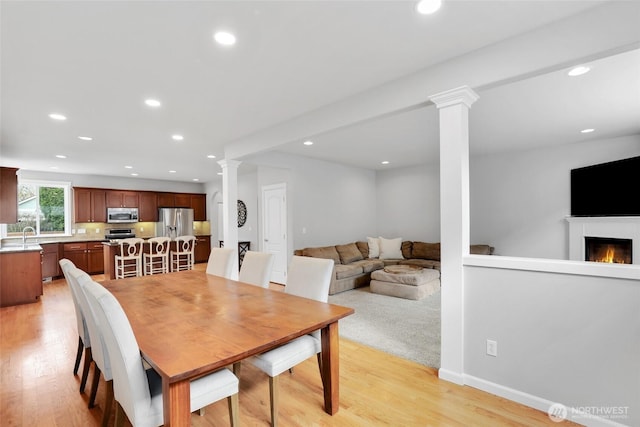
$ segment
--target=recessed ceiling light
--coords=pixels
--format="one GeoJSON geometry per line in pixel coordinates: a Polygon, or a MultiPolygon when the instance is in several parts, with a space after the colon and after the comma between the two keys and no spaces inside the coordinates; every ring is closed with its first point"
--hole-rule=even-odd
{"type": "Polygon", "coordinates": [[[218,172],[217,175],[223,175],[223,173],[222,172],[218,172]]]}
{"type": "Polygon", "coordinates": [[[131,176],[138,176],[138,173],[131,173],[131,176]]]}
{"type": "Polygon", "coordinates": [[[234,45],[236,42],[236,36],[228,32],[223,31],[219,31],[214,34],[214,38],[217,43],[221,45],[228,46],[234,45]]]}
{"type": "Polygon", "coordinates": [[[589,128],[581,130],[581,133],[590,133],[595,131],[596,130],[592,128],[589,128]]]}
{"type": "Polygon", "coordinates": [[[178,134],[174,134],[173,136],[172,134],[172,139],[176,141],[181,141],[185,138],[183,136],[178,134]]]}
{"type": "Polygon", "coordinates": [[[60,169],[56,166],[51,166],[50,169],[60,169]]]}
{"type": "Polygon", "coordinates": [[[199,181],[199,179],[197,178],[193,178],[193,181],[199,181]]]}
{"type": "Polygon", "coordinates": [[[82,136],[78,136],[78,139],[85,141],[92,141],[93,139],[92,137],[82,136]]]}
{"type": "Polygon", "coordinates": [[[161,105],[160,101],[159,101],[155,99],[149,99],[145,100],[145,102],[146,105],[152,107],[160,107],[161,105]]]}
{"type": "Polygon", "coordinates": [[[207,158],[211,159],[215,159],[217,157],[214,155],[207,155],[207,158]]]}
{"type": "Polygon", "coordinates": [[[68,156],[64,155],[59,154],[59,155],[54,156],[60,159],[66,159],[67,157],[68,156]]]}
{"type": "Polygon", "coordinates": [[[390,163],[389,161],[382,161],[381,164],[386,165],[390,163]]]}
{"type": "Polygon", "coordinates": [[[176,171],[174,170],[170,170],[167,172],[172,173],[176,173],[176,171]]]}
{"type": "Polygon", "coordinates": [[[302,143],[305,144],[303,145],[310,146],[314,144],[313,141],[308,140],[302,143]]]}
{"type": "Polygon", "coordinates": [[[52,113],[48,115],[50,116],[49,117],[55,120],[63,121],[67,119],[67,117],[61,114],[57,113],[52,113]]]}
{"type": "Polygon", "coordinates": [[[424,15],[436,13],[435,12],[440,9],[441,5],[441,0],[422,0],[417,3],[416,8],[417,12],[424,15]]]}
{"type": "Polygon", "coordinates": [[[132,169],[133,167],[134,166],[126,165],[123,167],[127,169],[132,169]]]}
{"type": "Polygon", "coordinates": [[[579,76],[587,73],[590,71],[590,67],[586,66],[579,66],[570,70],[568,73],[569,76],[579,76]]]}

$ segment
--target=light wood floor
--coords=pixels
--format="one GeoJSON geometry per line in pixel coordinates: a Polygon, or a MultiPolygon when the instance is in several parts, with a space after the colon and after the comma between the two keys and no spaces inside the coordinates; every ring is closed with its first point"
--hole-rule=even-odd
{"type": "MultiPolygon", "coordinates": [[[[321,385],[316,359],[312,358],[297,367],[292,375],[287,373],[280,376],[281,404],[279,410],[281,426],[490,426],[513,425],[529,426],[556,425],[543,413],[468,387],[458,386],[438,379],[436,370],[342,339],[340,343],[340,410],[335,416],[324,413],[321,385]]],[[[72,373],[78,337],[72,300],[65,281],[57,280],[46,284],[42,302],[0,309],[0,426],[43,426],[80,427],[100,425],[104,402],[104,383],[101,379],[95,409],[87,409],[89,385],[84,395],[78,392],[80,379],[72,373]]],[[[268,378],[247,363],[243,365],[240,380],[240,423],[246,426],[269,426],[268,378]]],[[[193,415],[192,426],[229,426],[226,400],[207,406],[205,416],[193,415]]],[[[95,276],[95,280],[103,280],[102,276],[95,276]]]]}

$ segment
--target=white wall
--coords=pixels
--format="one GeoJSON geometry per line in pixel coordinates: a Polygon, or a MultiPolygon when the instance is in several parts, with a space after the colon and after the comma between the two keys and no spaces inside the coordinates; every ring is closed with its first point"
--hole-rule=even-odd
{"type": "Polygon", "coordinates": [[[257,163],[262,170],[266,167],[288,170],[288,190],[291,212],[289,223],[292,228],[292,246],[290,250],[313,246],[333,245],[361,240],[367,236],[377,233],[376,192],[375,171],[350,167],[304,157],[275,152],[260,155],[245,161],[257,163]]]}
{"type": "MultiPolygon", "coordinates": [[[[628,407],[628,418],[613,420],[626,425],[640,425],[640,310],[640,287],[637,280],[607,278],[539,271],[474,267],[465,267],[464,304],[464,339],[465,383],[529,405],[547,412],[551,403],[558,402],[570,407],[628,407]],[[496,340],[498,344],[498,357],[486,356],[486,339],[496,340]]],[[[580,423],[586,423],[585,419],[576,419],[580,423]]]]}
{"type": "Polygon", "coordinates": [[[440,242],[440,190],[439,163],[395,169],[383,171],[378,171],[376,176],[377,190],[377,227],[379,235],[388,238],[402,237],[404,240],[434,242],[440,242]]]}
{"type": "MultiPolygon", "coordinates": [[[[640,134],[612,139],[602,139],[579,143],[553,146],[533,151],[503,153],[470,158],[470,179],[471,243],[489,244],[495,247],[496,254],[538,258],[569,259],[568,246],[568,225],[564,217],[570,214],[570,169],[640,155],[640,134]]],[[[407,240],[440,241],[439,164],[424,165],[378,172],[376,176],[377,192],[378,233],[386,237],[402,237],[407,240]]]]}
{"type": "Polygon", "coordinates": [[[27,179],[71,182],[71,186],[101,188],[108,188],[125,190],[178,192],[191,193],[204,193],[204,187],[202,183],[190,183],[182,182],[131,178],[95,175],[84,175],[59,173],[41,172],[25,170],[19,170],[18,173],[19,178],[27,179]]]}
{"type": "Polygon", "coordinates": [[[564,218],[570,214],[570,169],[640,155],[640,135],[611,139],[603,139],[580,143],[560,145],[532,151],[507,153],[470,158],[470,187],[471,241],[488,243],[495,247],[496,254],[513,256],[560,259],[569,259],[568,244],[568,225],[564,218]]]}

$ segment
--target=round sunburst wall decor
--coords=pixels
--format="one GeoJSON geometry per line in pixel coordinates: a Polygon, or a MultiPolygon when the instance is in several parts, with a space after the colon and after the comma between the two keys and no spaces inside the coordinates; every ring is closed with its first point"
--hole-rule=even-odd
{"type": "Polygon", "coordinates": [[[237,215],[238,227],[242,227],[245,223],[247,218],[247,209],[245,204],[242,200],[238,200],[237,203],[237,215]]]}

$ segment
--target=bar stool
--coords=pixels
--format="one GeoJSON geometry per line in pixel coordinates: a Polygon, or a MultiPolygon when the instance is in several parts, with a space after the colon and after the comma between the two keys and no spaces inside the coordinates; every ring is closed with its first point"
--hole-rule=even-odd
{"type": "Polygon", "coordinates": [[[148,240],[150,248],[148,253],[143,253],[144,275],[150,275],[169,272],[169,262],[168,257],[170,245],[170,237],[155,237],[148,240]]]}
{"type": "Polygon", "coordinates": [[[170,251],[171,265],[171,271],[193,270],[194,261],[194,251],[196,239],[195,236],[189,235],[184,236],[180,236],[175,239],[176,245],[176,249],[170,251]]]}
{"type": "Polygon", "coordinates": [[[128,277],[142,276],[143,271],[142,266],[142,256],[144,239],[139,238],[129,238],[120,240],[120,253],[114,256],[115,260],[116,279],[128,277]]]}

